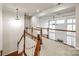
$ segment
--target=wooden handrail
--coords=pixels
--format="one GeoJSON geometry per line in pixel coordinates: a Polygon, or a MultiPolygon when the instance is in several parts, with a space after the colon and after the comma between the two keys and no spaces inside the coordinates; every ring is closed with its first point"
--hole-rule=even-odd
{"type": "Polygon", "coordinates": [[[40,32],[40,27],[39,29],[37,28],[32,27],[30,28],[26,27],[26,29],[32,29],[33,28],[35,30],[39,30],[40,32]]]}
{"type": "Polygon", "coordinates": [[[17,44],[17,50],[18,52],[20,41],[21,43],[23,37],[24,39],[23,51],[24,55],[27,56],[27,54],[25,52],[25,39],[26,33],[25,35],[26,31],[25,29],[24,32],[17,44]]]}
{"type": "MultiPolygon", "coordinates": [[[[62,31],[71,32],[75,32],[77,31],[70,30],[58,29],[47,28],[42,28],[42,29],[46,29],[47,31],[47,29],[51,30],[62,31]]],[[[35,29],[41,31],[39,29],[33,28],[35,29]]],[[[30,27],[30,29],[31,29],[31,28],[30,27]]],[[[41,29],[41,28],[40,28],[40,29],[41,29]]]]}
{"type": "Polygon", "coordinates": [[[33,27],[28,28],[30,27],[26,27],[26,29],[31,29],[33,27]]]}
{"type": "Polygon", "coordinates": [[[26,38],[25,40],[26,35],[26,31],[24,29],[24,40],[23,51],[25,56],[27,56],[26,52],[25,54],[25,48],[26,50],[25,46],[25,42],[26,38]]]}
{"type": "MultiPolygon", "coordinates": [[[[58,29],[46,28],[42,28],[40,27],[34,28],[32,26],[33,30],[37,30],[40,31],[41,36],[47,38],[49,38],[49,30],[61,31],[68,32],[75,32],[77,31],[67,30],[62,29],[58,29]],[[44,36],[42,31],[44,30],[42,29],[46,29],[47,33],[47,36],[44,36]]],[[[30,27],[30,29],[31,29],[31,28],[30,27]]]]}
{"type": "Polygon", "coordinates": [[[32,38],[37,39],[37,37],[32,34],[31,34],[27,32],[25,33],[28,34],[28,35],[34,37],[32,38]]]}
{"type": "Polygon", "coordinates": [[[35,30],[41,31],[39,30],[41,29],[36,28],[32,28],[35,30]]]}
{"type": "Polygon", "coordinates": [[[24,32],[23,34],[18,42],[18,44],[19,44],[24,36],[24,32]]]}
{"type": "MultiPolygon", "coordinates": [[[[37,37],[32,34],[34,33],[29,34],[31,33],[26,32],[26,34],[27,34],[33,38],[38,40],[35,41],[37,41],[34,53],[34,56],[38,56],[40,53],[41,46],[42,42],[42,39],[39,34],[37,37]]],[[[34,29],[33,27],[31,32],[33,32],[33,28],[34,29]]]]}
{"type": "MultiPolygon", "coordinates": [[[[70,32],[77,32],[75,31],[70,30],[58,29],[54,29],[50,28],[48,29],[51,30],[63,31],[70,32]]],[[[41,28],[43,29],[47,29],[49,28],[45,28],[41,28]]]]}
{"type": "Polygon", "coordinates": [[[69,30],[57,29],[48,29],[50,30],[54,30],[61,31],[72,32],[77,32],[75,31],[69,30]]]}

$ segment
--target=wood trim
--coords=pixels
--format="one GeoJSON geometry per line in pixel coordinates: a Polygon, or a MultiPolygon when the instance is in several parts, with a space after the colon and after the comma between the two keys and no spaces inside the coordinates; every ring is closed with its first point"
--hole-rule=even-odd
{"type": "Polygon", "coordinates": [[[72,32],[77,32],[75,31],[69,30],[57,29],[51,29],[51,28],[48,30],[52,30],[61,31],[72,32]]]}
{"type": "Polygon", "coordinates": [[[18,56],[22,56],[23,52],[22,50],[19,54],[18,52],[18,56]]]}
{"type": "MultiPolygon", "coordinates": [[[[43,28],[41,29],[44,29],[48,30],[46,29],[53,30],[62,31],[71,32],[75,32],[77,31],[67,30],[61,29],[57,29],[47,28],[43,28]]],[[[39,29],[36,28],[33,29],[37,30],[41,31],[39,30],[41,28],[39,27],[38,27],[39,29]]],[[[32,28],[27,28],[30,29],[32,28]]]]}
{"type": "Polygon", "coordinates": [[[15,52],[12,52],[4,56],[22,56],[22,55],[24,51],[21,51],[19,54],[18,51],[13,51],[15,52]]]}
{"type": "Polygon", "coordinates": [[[23,50],[24,56],[27,56],[26,52],[23,50]]]}
{"type": "Polygon", "coordinates": [[[24,52],[25,57],[26,56],[28,55],[23,51],[25,50],[21,51],[22,52],[18,53],[18,56],[22,56],[24,52]]]}
{"type": "MultiPolygon", "coordinates": [[[[54,29],[50,28],[48,29],[50,30],[62,31],[71,32],[77,32],[75,31],[70,30],[58,29],[54,29]]],[[[49,28],[43,28],[41,29],[47,29],[49,28]]]]}
{"type": "Polygon", "coordinates": [[[15,52],[12,52],[4,56],[18,56],[18,51],[13,51],[15,52]]]}

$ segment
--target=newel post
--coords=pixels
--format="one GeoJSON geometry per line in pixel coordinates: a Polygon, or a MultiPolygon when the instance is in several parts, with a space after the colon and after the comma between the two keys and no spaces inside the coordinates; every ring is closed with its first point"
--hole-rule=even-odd
{"type": "Polygon", "coordinates": [[[42,44],[42,28],[41,27],[40,33],[41,37],[40,38],[40,42],[41,40],[40,44],[42,44]]]}
{"type": "MultiPolygon", "coordinates": [[[[33,35],[33,26],[31,29],[31,34],[33,35]]],[[[32,37],[33,40],[33,36],[32,37]]]]}
{"type": "Polygon", "coordinates": [[[49,38],[49,28],[47,28],[47,38],[49,38]]]}
{"type": "Polygon", "coordinates": [[[26,54],[25,51],[25,39],[26,35],[25,32],[26,32],[24,28],[24,43],[23,50],[24,54],[26,54]]]}
{"type": "Polygon", "coordinates": [[[37,43],[35,49],[34,56],[39,56],[40,54],[41,46],[40,41],[41,43],[40,38],[41,40],[39,33],[37,36],[37,43]]]}
{"type": "Polygon", "coordinates": [[[17,52],[18,54],[19,46],[19,41],[17,44],[17,52]]]}

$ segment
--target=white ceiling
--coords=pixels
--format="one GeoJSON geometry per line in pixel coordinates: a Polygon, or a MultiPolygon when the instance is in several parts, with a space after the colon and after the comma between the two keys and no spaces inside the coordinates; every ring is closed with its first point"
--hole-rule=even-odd
{"type": "Polygon", "coordinates": [[[32,16],[37,14],[39,13],[35,10],[39,10],[40,12],[45,10],[49,8],[51,8],[57,5],[57,3],[7,3],[5,4],[4,2],[3,7],[8,9],[13,12],[16,12],[16,8],[19,8],[19,12],[21,13],[25,13],[26,12],[28,14],[32,16]]]}

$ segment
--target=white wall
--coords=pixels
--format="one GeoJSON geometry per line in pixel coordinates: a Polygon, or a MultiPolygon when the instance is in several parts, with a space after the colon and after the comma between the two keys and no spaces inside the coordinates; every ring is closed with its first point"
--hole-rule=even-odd
{"type": "Polygon", "coordinates": [[[79,49],[79,4],[77,4],[76,7],[76,48],[79,49]]]}
{"type": "Polygon", "coordinates": [[[3,34],[2,36],[3,32],[2,21],[2,7],[0,3],[0,50],[2,50],[2,46],[3,34]]]}
{"type": "Polygon", "coordinates": [[[46,18],[43,18],[39,19],[39,21],[40,27],[47,28],[48,28],[48,20],[50,19],[46,18]]]}
{"type": "Polygon", "coordinates": [[[24,24],[25,22],[25,27],[31,27],[31,17],[27,15],[23,18],[25,19],[24,24]]]}
{"type": "Polygon", "coordinates": [[[24,15],[19,15],[21,16],[20,19],[21,20],[15,20],[16,16],[16,13],[14,13],[4,8],[3,11],[3,50],[4,52],[2,53],[6,54],[10,53],[16,50],[17,48],[17,39],[18,41],[23,33],[24,25],[24,15]]]}
{"type": "Polygon", "coordinates": [[[39,18],[34,16],[34,17],[31,18],[31,27],[39,27],[39,18]]]}

